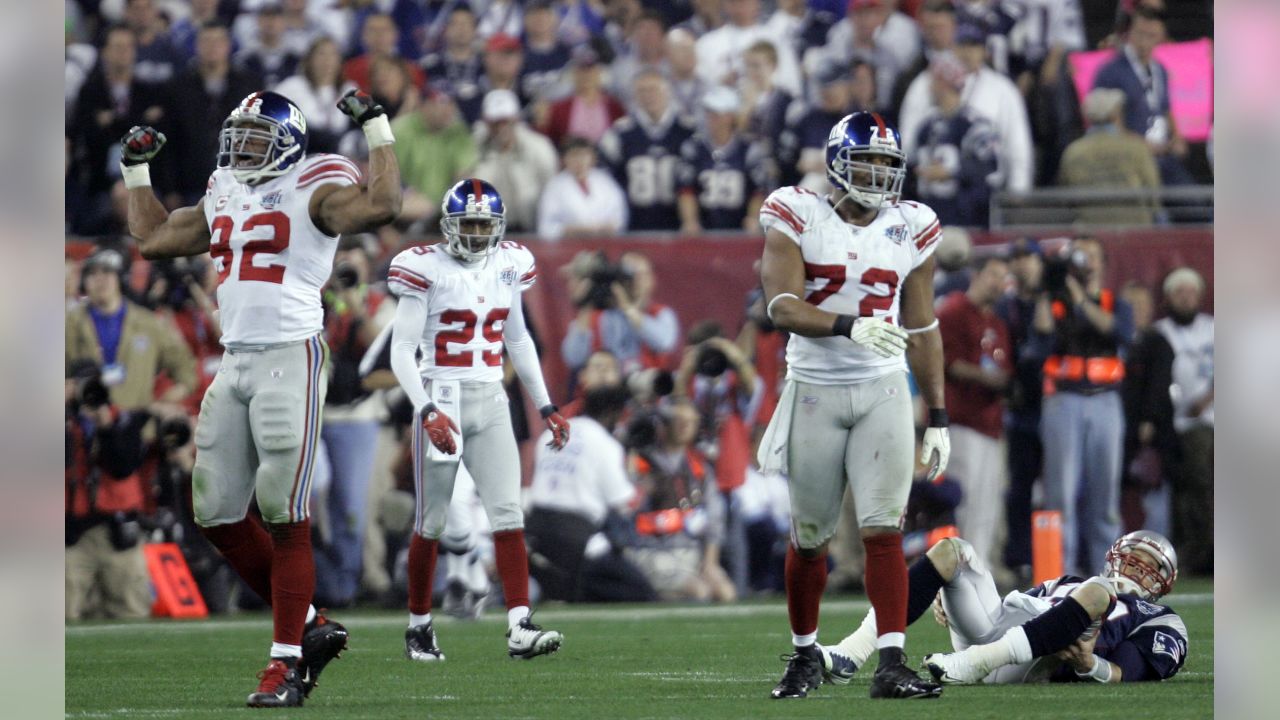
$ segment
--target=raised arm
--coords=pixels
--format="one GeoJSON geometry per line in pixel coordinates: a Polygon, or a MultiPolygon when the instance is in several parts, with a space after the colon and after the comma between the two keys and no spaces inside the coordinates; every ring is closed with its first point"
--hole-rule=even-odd
{"type": "Polygon", "coordinates": [[[313,194],[310,205],[310,213],[318,228],[332,235],[369,231],[396,219],[400,214],[402,202],[402,191],[399,167],[393,148],[394,139],[384,108],[367,95],[351,90],[339,102],[337,107],[362,126],[370,148],[369,181],[360,185],[321,187],[313,194]]]}
{"type": "Polygon", "coordinates": [[[128,223],[130,234],[137,238],[140,254],[149,260],[195,255],[208,251],[211,238],[203,208],[203,197],[195,206],[178,209],[170,213],[155,195],[151,185],[149,163],[159,152],[167,140],[163,134],[150,127],[135,126],[121,140],[122,152],[121,171],[128,193],[128,223]]]}

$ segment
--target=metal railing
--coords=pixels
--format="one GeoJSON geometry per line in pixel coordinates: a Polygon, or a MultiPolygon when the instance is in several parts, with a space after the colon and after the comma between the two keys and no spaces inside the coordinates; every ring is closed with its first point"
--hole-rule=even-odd
{"type": "Polygon", "coordinates": [[[1167,187],[1152,190],[1120,188],[1106,189],[1044,188],[1025,193],[1000,192],[993,196],[991,203],[990,225],[993,230],[1033,230],[1052,227],[1074,226],[1114,228],[1118,227],[1162,225],[1204,225],[1213,223],[1213,185],[1167,187]]]}

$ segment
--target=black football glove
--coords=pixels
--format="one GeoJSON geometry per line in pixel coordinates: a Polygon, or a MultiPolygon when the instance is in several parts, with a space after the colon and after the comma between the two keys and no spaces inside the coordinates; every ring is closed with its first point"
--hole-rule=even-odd
{"type": "Polygon", "coordinates": [[[131,166],[150,162],[159,152],[166,141],[166,135],[149,126],[134,126],[129,131],[120,141],[122,149],[122,163],[131,166]]]}
{"type": "Polygon", "coordinates": [[[336,104],[337,108],[342,112],[353,119],[357,124],[363,126],[367,121],[386,114],[385,109],[368,94],[352,89],[347,92],[336,104]]]}

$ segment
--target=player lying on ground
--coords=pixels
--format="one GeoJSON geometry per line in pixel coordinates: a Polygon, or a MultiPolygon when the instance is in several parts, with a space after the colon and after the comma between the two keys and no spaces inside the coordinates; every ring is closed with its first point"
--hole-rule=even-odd
{"type": "Polygon", "coordinates": [[[385,111],[368,96],[351,91],[338,102],[339,108],[363,126],[370,149],[370,178],[366,184],[354,162],[335,154],[307,154],[307,122],[295,104],[274,92],[248,95],[223,123],[217,167],[210,177],[206,194],[196,205],[168,212],[151,189],[148,164],[165,143],[164,135],[149,127],[135,127],[122,140],[123,176],[129,191],[128,223],[144,257],[151,260],[210,253],[218,273],[218,299],[225,351],[217,377],[205,393],[195,431],[196,457],[193,478],[193,512],[202,532],[246,582],[272,608],[274,629],[269,663],[247,704],[257,707],[299,706],[314,687],[321,670],[347,646],[347,630],[319,615],[310,603],[316,585],[309,519],[309,496],[326,386],[321,289],[330,276],[340,234],[371,230],[396,218],[401,206],[400,176],[385,111]],[[246,513],[254,496],[267,528],[246,513]]]}
{"type": "Polygon", "coordinates": [[[409,552],[409,627],[404,638],[409,659],[428,662],[444,660],[432,627],[431,595],[437,557],[460,461],[471,474],[493,531],[495,559],[508,610],[508,654],[526,659],[556,651],[563,640],[560,633],[535,626],[530,619],[527,554],[520,494],[520,467],[507,398],[502,382],[504,347],[520,379],[552,431],[551,446],[558,450],[568,442],[569,426],[549,399],[536,350],[524,320],[521,293],[534,284],[537,274],[532,253],[521,244],[502,240],[505,230],[505,206],[494,187],[481,179],[466,179],[450,188],[443,199],[441,227],[446,243],[404,250],[392,261],[387,286],[400,298],[393,325],[391,367],[414,407],[416,419],[412,441],[417,508],[409,552]]]}
{"type": "MultiPolygon", "coordinates": [[[[1018,683],[1044,681],[1127,682],[1170,679],[1183,666],[1188,650],[1187,629],[1175,611],[1156,602],[1171,590],[1177,575],[1177,555],[1168,540],[1158,533],[1142,530],[1127,534],[1116,541],[1106,555],[1104,575],[1087,579],[1065,576],[1024,591],[1013,591],[1001,600],[989,570],[967,542],[956,537],[941,541],[910,568],[910,622],[921,616],[932,603],[937,620],[949,628],[955,653],[927,655],[924,665],[942,683],[1018,683]]],[[[857,630],[832,648],[823,648],[829,681],[845,684],[874,648],[874,610],[857,630]]]]}

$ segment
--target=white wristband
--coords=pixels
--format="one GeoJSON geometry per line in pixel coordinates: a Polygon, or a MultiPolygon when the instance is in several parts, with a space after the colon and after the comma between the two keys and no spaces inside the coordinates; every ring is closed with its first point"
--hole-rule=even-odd
{"type": "Polygon", "coordinates": [[[797,295],[790,293],[779,293],[769,302],[766,308],[766,315],[772,322],[772,309],[774,304],[781,299],[787,297],[799,300],[797,295]]]}
{"type": "Polygon", "coordinates": [[[143,163],[132,165],[126,165],[122,163],[120,165],[122,177],[126,188],[130,190],[137,188],[150,187],[152,185],[149,173],[149,164],[143,163]]]}
{"type": "Polygon", "coordinates": [[[366,137],[370,149],[394,143],[394,137],[391,130],[387,116],[383,114],[367,121],[362,125],[362,129],[366,137]]]}
{"type": "Polygon", "coordinates": [[[1107,660],[1095,654],[1093,654],[1094,666],[1087,672],[1083,673],[1077,672],[1077,677],[1084,679],[1091,679],[1104,684],[1111,681],[1113,673],[1111,663],[1107,660]]]}
{"type": "Polygon", "coordinates": [[[907,334],[910,335],[920,334],[931,331],[939,326],[939,320],[935,318],[933,322],[928,325],[919,328],[909,329],[905,329],[907,334]]]}

